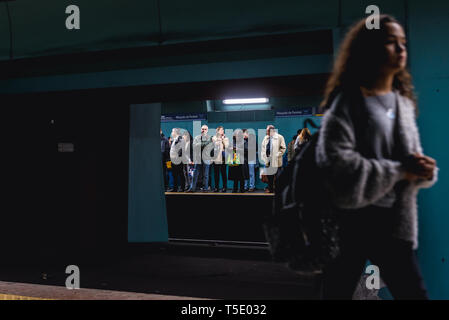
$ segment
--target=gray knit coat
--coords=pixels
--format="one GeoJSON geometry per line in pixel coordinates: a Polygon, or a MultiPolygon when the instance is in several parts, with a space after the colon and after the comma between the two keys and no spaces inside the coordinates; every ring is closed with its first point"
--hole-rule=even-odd
{"type": "MultiPolygon", "coordinates": [[[[357,147],[353,117],[350,111],[349,101],[341,93],[334,100],[330,108],[323,117],[320,134],[317,145],[316,156],[318,166],[328,169],[326,179],[334,206],[345,209],[359,209],[374,203],[395,187],[396,195],[395,212],[398,216],[394,218],[395,224],[393,237],[413,242],[413,248],[418,249],[418,231],[417,194],[420,188],[429,188],[437,181],[438,168],[436,168],[432,180],[418,180],[412,183],[405,179],[405,172],[400,162],[389,159],[375,159],[364,156],[364,152],[357,147]]],[[[396,92],[398,104],[397,115],[399,117],[397,130],[404,156],[418,152],[423,153],[415,117],[415,111],[412,101],[396,92]]]]}

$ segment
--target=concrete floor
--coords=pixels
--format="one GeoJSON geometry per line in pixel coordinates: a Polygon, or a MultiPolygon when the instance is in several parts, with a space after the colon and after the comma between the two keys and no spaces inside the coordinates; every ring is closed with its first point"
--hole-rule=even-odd
{"type": "Polygon", "coordinates": [[[148,294],[140,293],[109,290],[89,289],[85,289],[81,288],[76,290],[69,290],[64,287],[56,286],[10,282],[6,282],[0,281],[0,300],[198,300],[198,298],[152,294],[148,294]]]}
{"type": "MultiPolygon", "coordinates": [[[[76,293],[72,290],[65,289],[65,266],[61,264],[34,266],[16,266],[0,267],[0,280],[10,283],[7,291],[8,285],[0,285],[0,293],[34,296],[41,291],[39,296],[64,299],[68,298],[79,299],[81,295],[88,299],[177,299],[175,297],[217,299],[268,299],[279,300],[318,299],[318,292],[315,279],[301,276],[287,269],[284,265],[271,262],[265,249],[240,249],[213,247],[195,247],[183,245],[161,247],[145,252],[141,249],[122,257],[93,264],[86,262],[79,264],[81,289],[95,289],[103,291],[85,291],[76,293]],[[13,289],[19,283],[36,284],[44,287],[13,289]],[[136,294],[146,294],[151,296],[141,296],[136,294]]],[[[76,263],[70,260],[67,265],[76,263]]]]}

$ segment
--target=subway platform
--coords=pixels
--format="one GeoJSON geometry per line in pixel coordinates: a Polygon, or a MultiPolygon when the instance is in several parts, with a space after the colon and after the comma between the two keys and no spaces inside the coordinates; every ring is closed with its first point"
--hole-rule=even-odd
{"type": "Polygon", "coordinates": [[[228,241],[265,243],[266,240],[263,228],[267,210],[271,210],[273,201],[273,193],[264,193],[263,191],[239,193],[232,193],[229,189],[227,193],[202,192],[190,193],[177,192],[175,193],[166,193],[166,209],[169,228],[169,235],[171,238],[188,239],[207,239],[228,241]]]}

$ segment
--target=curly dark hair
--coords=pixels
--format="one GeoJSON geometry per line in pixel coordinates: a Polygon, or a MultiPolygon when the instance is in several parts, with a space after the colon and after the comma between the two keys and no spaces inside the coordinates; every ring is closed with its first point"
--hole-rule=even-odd
{"type": "MultiPolygon", "coordinates": [[[[383,45],[387,36],[386,29],[386,24],[391,23],[396,23],[401,25],[396,19],[389,15],[380,15],[380,29],[369,29],[365,27],[366,18],[355,23],[348,31],[340,46],[333,68],[332,72],[327,82],[324,94],[325,97],[320,106],[324,111],[329,108],[334,97],[340,92],[344,91],[359,90],[361,86],[369,88],[375,81],[379,73],[380,68],[384,62],[385,56],[383,49],[383,45]]],[[[404,68],[394,76],[393,84],[393,88],[398,90],[400,94],[411,99],[414,103],[416,108],[416,98],[410,73],[404,68]]]]}

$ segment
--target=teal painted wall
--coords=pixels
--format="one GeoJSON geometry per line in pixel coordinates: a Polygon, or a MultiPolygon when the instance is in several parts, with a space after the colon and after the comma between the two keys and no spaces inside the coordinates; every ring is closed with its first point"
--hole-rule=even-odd
{"type": "Polygon", "coordinates": [[[449,203],[447,199],[449,187],[449,149],[445,140],[447,135],[447,122],[449,118],[449,44],[448,40],[449,20],[449,2],[432,0],[425,1],[409,0],[409,53],[411,61],[411,70],[418,95],[420,112],[418,121],[424,152],[437,159],[440,170],[438,183],[431,189],[421,191],[419,195],[419,257],[425,280],[428,286],[431,298],[436,299],[449,299],[449,203]]]}
{"type": "Polygon", "coordinates": [[[168,229],[167,224],[163,177],[162,177],[159,127],[161,107],[159,103],[150,104],[130,105],[129,174],[128,213],[128,242],[164,242],[168,241],[168,229]]]}

